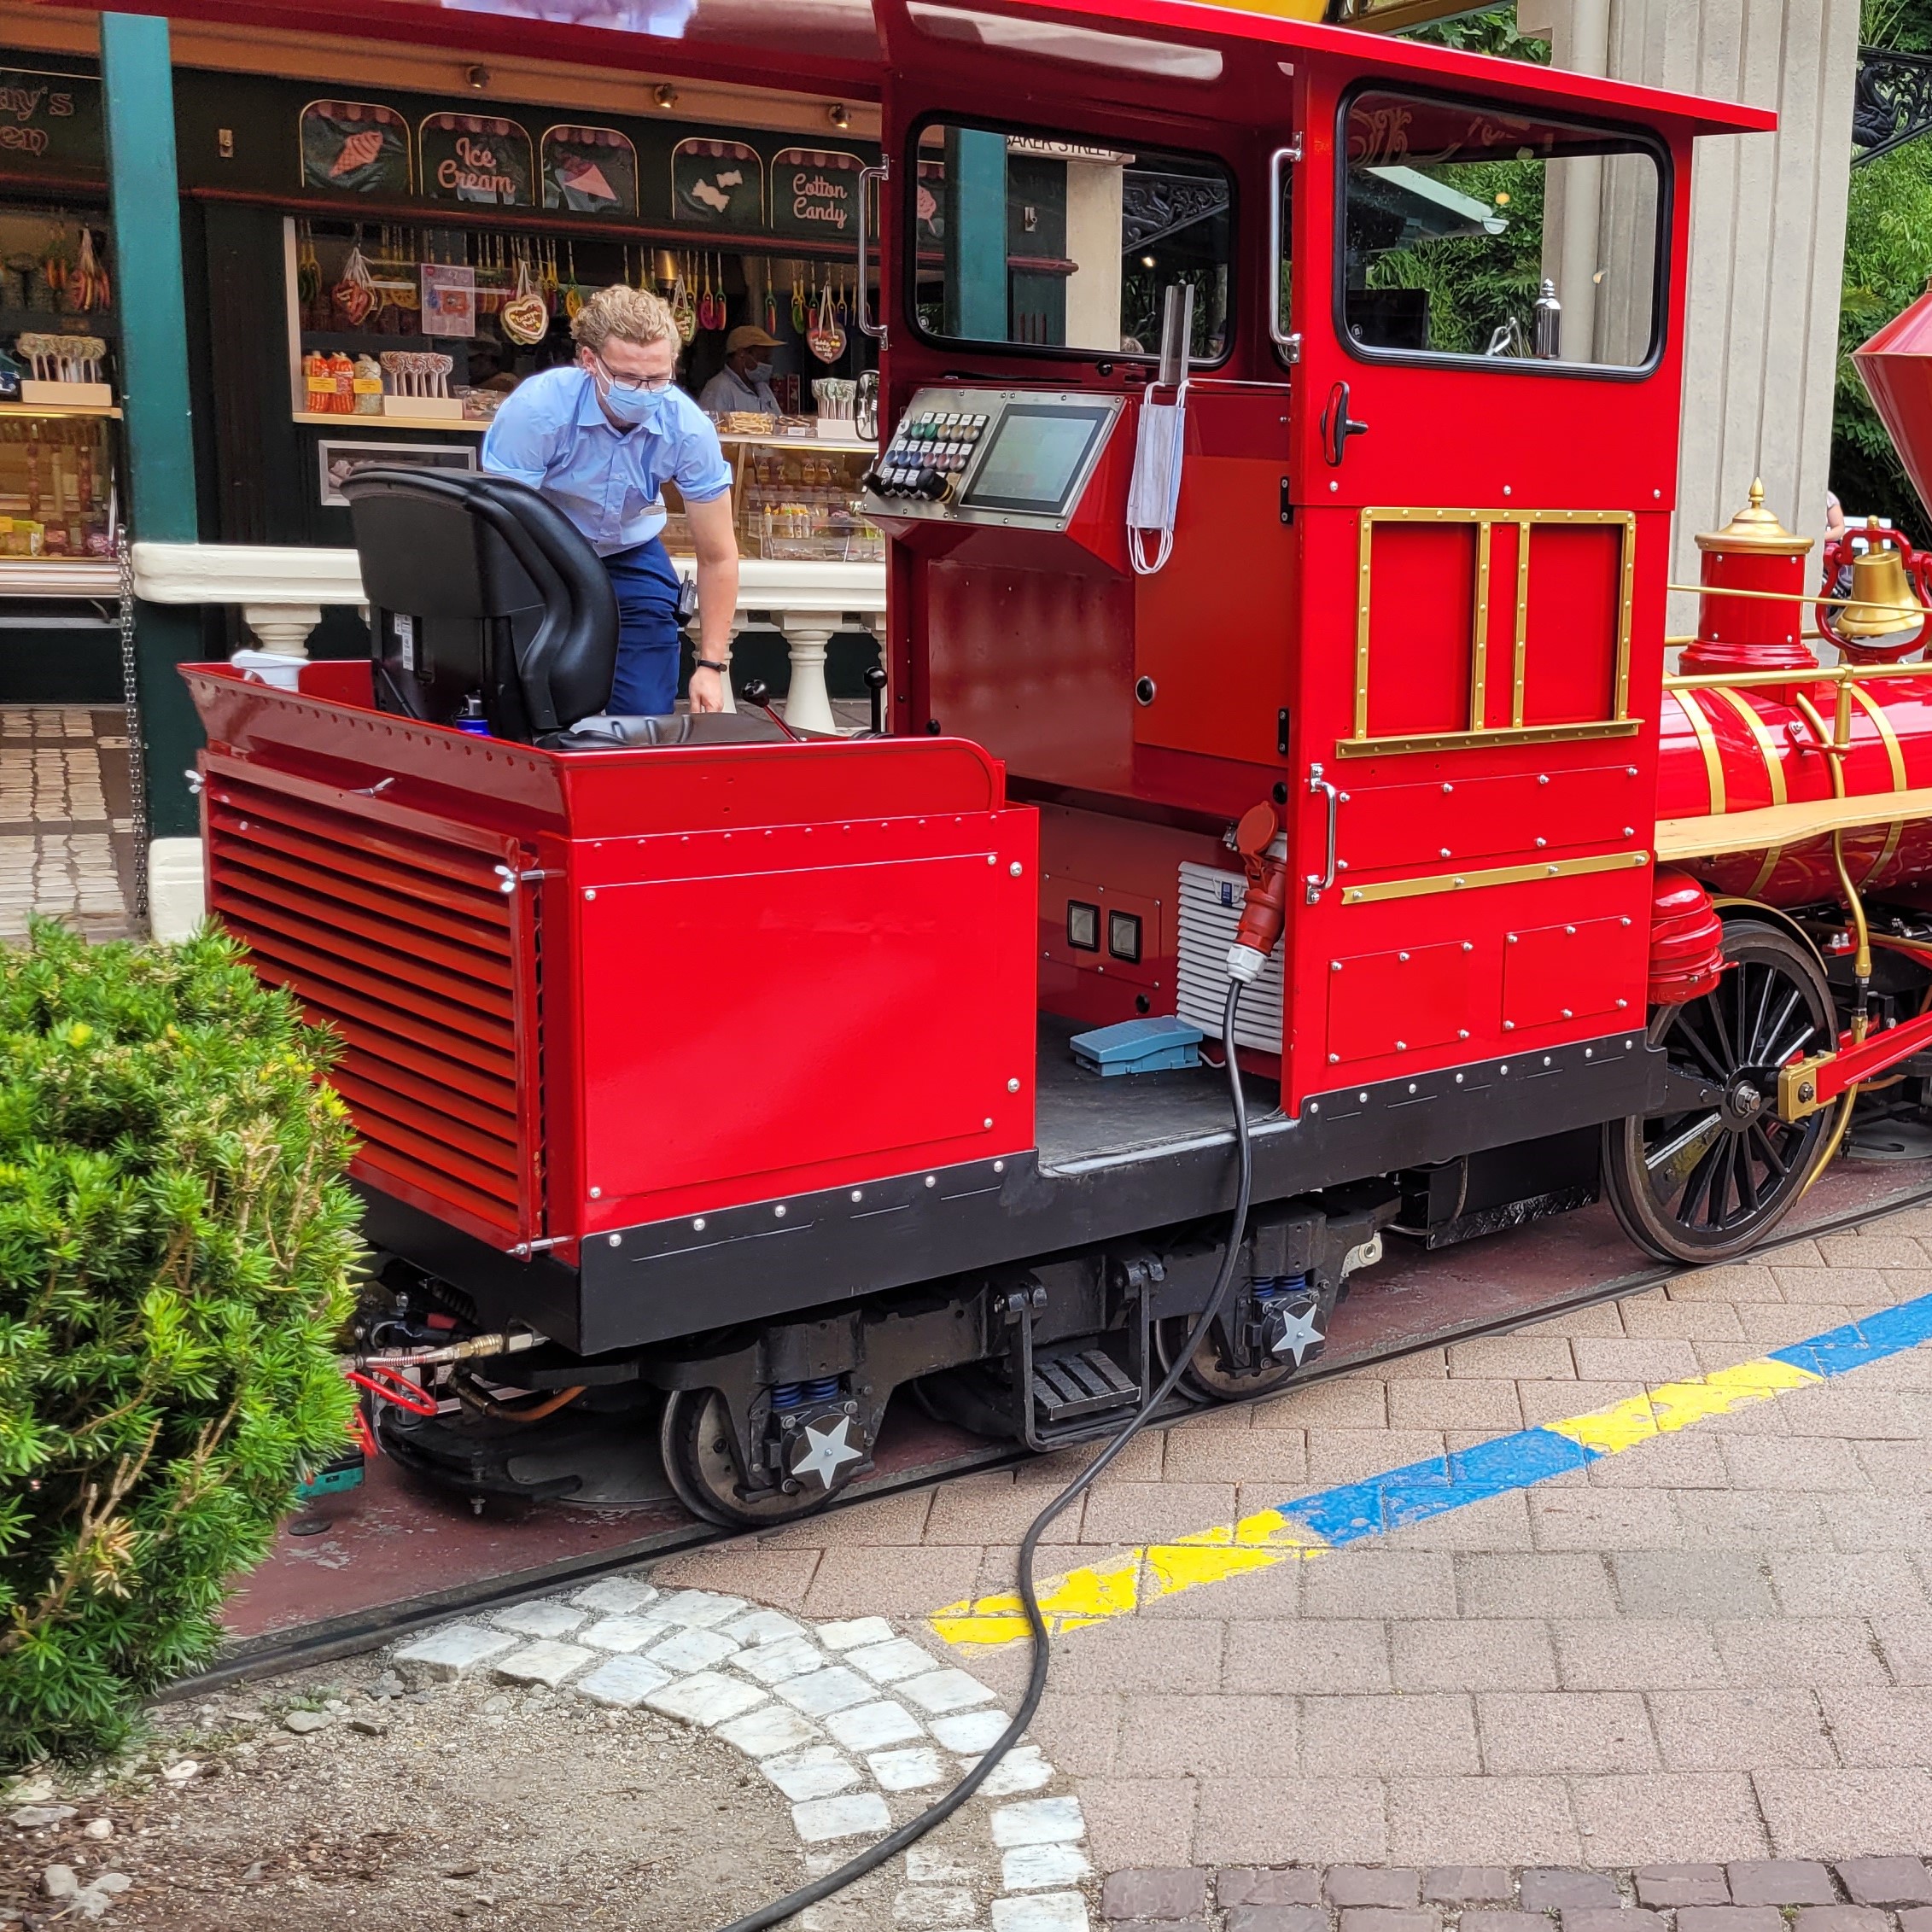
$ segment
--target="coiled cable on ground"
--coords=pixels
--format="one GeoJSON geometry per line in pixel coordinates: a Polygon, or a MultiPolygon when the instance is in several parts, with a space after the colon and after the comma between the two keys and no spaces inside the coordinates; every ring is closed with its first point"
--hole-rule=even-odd
{"type": "Polygon", "coordinates": [[[1027,1685],[1010,1725],[960,1782],[919,1814],[838,1868],[722,1927],[720,1932],[766,1932],[870,1874],[938,1826],[966,1804],[1024,1733],[1036,1713],[1047,1684],[1050,1656],[1050,1638],[1039,1606],[1034,1575],[1036,1553],[1046,1529],[1091,1486],[1169,1399],[1199,1345],[1221,1312],[1237,1272],[1252,1192],[1252,1163],[1248,1121],[1236,1055],[1235,1022],[1241,984],[1229,981],[1221,1030],[1235,1129],[1238,1179],[1229,1234],[1217,1275],[1207,1301],[1163,1380],[1094,1461],[1051,1499],[1030,1524],[1019,1550],[1017,1588],[1031,1637],[1031,1661],[1027,1685]]]}

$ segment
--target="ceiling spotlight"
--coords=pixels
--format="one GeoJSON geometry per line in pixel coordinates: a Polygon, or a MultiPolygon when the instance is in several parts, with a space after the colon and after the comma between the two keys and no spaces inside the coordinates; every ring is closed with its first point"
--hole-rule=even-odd
{"type": "Polygon", "coordinates": [[[1141,259],[1142,266],[1152,270],[1157,266],[1156,258],[1151,254],[1146,254],[1141,259]]]}
{"type": "Polygon", "coordinates": [[[657,85],[654,91],[653,98],[657,107],[663,109],[668,109],[675,105],[679,97],[677,88],[668,83],[657,85]]]}
{"type": "Polygon", "coordinates": [[[489,70],[482,65],[471,65],[464,69],[464,78],[466,83],[472,90],[483,91],[489,86],[492,78],[489,70]]]}
{"type": "Polygon", "coordinates": [[[827,119],[832,126],[841,131],[849,129],[851,123],[851,117],[848,108],[843,102],[829,106],[827,112],[827,119]]]}

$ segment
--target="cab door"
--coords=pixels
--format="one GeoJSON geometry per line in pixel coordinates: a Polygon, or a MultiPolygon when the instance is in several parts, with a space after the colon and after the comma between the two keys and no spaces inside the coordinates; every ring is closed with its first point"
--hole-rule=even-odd
{"type": "Polygon", "coordinates": [[[1301,553],[1300,639],[1290,786],[1298,916],[1290,929],[1290,1103],[1307,1095],[1608,1034],[1641,1018],[1668,515],[1674,482],[1677,367],[1660,322],[1670,305],[1657,237],[1670,224],[1671,156],[1645,130],[1573,125],[1507,103],[1336,77],[1310,117],[1299,184],[1310,235],[1298,256],[1294,314],[1302,345],[1296,503],[1301,553]],[[1565,295],[1542,294],[1543,270],[1584,262],[1565,295]]]}

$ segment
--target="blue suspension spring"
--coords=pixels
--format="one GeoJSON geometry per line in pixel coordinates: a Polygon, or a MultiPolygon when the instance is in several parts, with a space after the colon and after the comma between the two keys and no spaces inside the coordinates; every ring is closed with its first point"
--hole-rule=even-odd
{"type": "Polygon", "coordinates": [[[809,1404],[835,1401],[840,1393],[840,1379],[834,1375],[776,1385],[773,1386],[770,1407],[774,1413],[785,1413],[809,1404]]]}
{"type": "Polygon", "coordinates": [[[1305,1292],[1310,1278],[1305,1274],[1269,1278],[1256,1278],[1252,1284],[1252,1293],[1257,1305],[1264,1310],[1278,1301],[1305,1292]]]}

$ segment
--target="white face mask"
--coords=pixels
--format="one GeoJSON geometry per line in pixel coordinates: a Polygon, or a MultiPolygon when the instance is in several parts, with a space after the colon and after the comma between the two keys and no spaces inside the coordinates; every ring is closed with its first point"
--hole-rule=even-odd
{"type": "Polygon", "coordinates": [[[590,371],[600,400],[609,415],[629,427],[654,427],[659,420],[668,388],[618,388],[601,359],[596,359],[590,371]]]}
{"type": "Polygon", "coordinates": [[[745,373],[744,379],[749,385],[754,387],[769,381],[773,372],[774,365],[768,360],[752,365],[745,373]]]}

